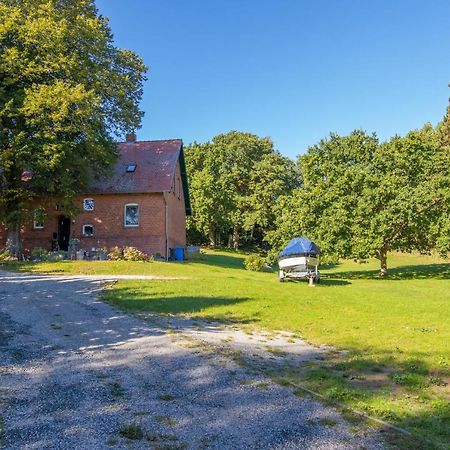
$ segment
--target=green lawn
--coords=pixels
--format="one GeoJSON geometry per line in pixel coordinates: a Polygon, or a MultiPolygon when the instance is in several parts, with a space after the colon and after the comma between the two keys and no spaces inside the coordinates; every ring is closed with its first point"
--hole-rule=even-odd
{"type": "Polygon", "coordinates": [[[186,280],[121,282],[104,294],[106,299],[125,309],[136,311],[155,311],[163,313],[188,314],[193,317],[231,322],[247,327],[257,327],[272,330],[288,330],[315,344],[326,344],[349,351],[345,355],[331,352],[328,359],[310,364],[307,368],[300,368],[277,374],[281,378],[304,384],[330,398],[361,409],[432,440],[437,447],[445,448],[450,440],[450,264],[436,258],[414,255],[390,255],[391,275],[386,279],[379,279],[376,260],[363,265],[349,262],[322,269],[323,283],[311,289],[306,282],[278,283],[276,274],[247,272],[242,267],[243,255],[227,252],[210,252],[205,261],[182,263],[70,262],[15,265],[9,267],[19,270],[92,274],[145,274],[190,277],[186,280]]]}

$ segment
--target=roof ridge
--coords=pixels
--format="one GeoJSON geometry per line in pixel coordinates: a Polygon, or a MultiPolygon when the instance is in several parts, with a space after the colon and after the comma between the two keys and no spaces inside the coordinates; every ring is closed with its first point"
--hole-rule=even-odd
{"type": "Polygon", "coordinates": [[[120,141],[116,142],[117,144],[128,143],[143,143],[158,142],[162,142],[181,141],[182,143],[182,138],[176,138],[172,139],[164,139],[146,140],[137,140],[132,142],[124,141],[120,141]]]}

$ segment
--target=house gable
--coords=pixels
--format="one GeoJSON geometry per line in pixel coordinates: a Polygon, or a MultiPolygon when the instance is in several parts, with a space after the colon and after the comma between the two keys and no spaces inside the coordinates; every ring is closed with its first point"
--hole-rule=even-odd
{"type": "Polygon", "coordinates": [[[174,140],[146,141],[130,141],[118,143],[119,158],[113,168],[110,176],[92,182],[88,192],[95,194],[136,194],[161,192],[169,192],[172,187],[174,177],[179,163],[183,187],[185,203],[185,210],[187,215],[191,215],[191,209],[189,197],[187,176],[182,141],[178,139],[174,140]]]}

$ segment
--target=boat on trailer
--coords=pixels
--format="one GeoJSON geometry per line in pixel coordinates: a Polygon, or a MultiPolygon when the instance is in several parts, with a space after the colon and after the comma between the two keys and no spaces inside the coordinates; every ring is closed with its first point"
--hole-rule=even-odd
{"type": "Polygon", "coordinates": [[[286,279],[307,279],[312,283],[318,283],[320,279],[320,273],[318,269],[320,250],[312,241],[305,237],[299,237],[291,240],[285,248],[278,254],[279,276],[279,281],[282,282],[286,279]]]}

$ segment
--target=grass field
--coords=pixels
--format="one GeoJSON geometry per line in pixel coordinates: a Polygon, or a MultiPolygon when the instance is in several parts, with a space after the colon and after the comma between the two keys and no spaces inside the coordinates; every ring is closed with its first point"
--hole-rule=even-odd
{"type": "Polygon", "coordinates": [[[227,252],[210,252],[204,261],[180,263],[70,262],[8,265],[15,270],[80,274],[144,274],[189,277],[185,280],[120,282],[104,294],[106,299],[120,307],[132,311],[153,311],[235,323],[247,328],[256,327],[271,330],[287,330],[316,345],[326,344],[348,352],[330,352],[329,358],[278,374],[278,378],[304,384],[331,399],[362,410],[393,423],[429,440],[438,448],[447,448],[450,436],[450,263],[431,257],[415,255],[390,255],[389,262],[392,271],[387,279],[379,279],[377,260],[362,264],[349,262],[322,269],[323,279],[321,284],[311,289],[306,282],[278,283],[276,274],[256,273],[243,270],[243,255],[227,252]]]}

